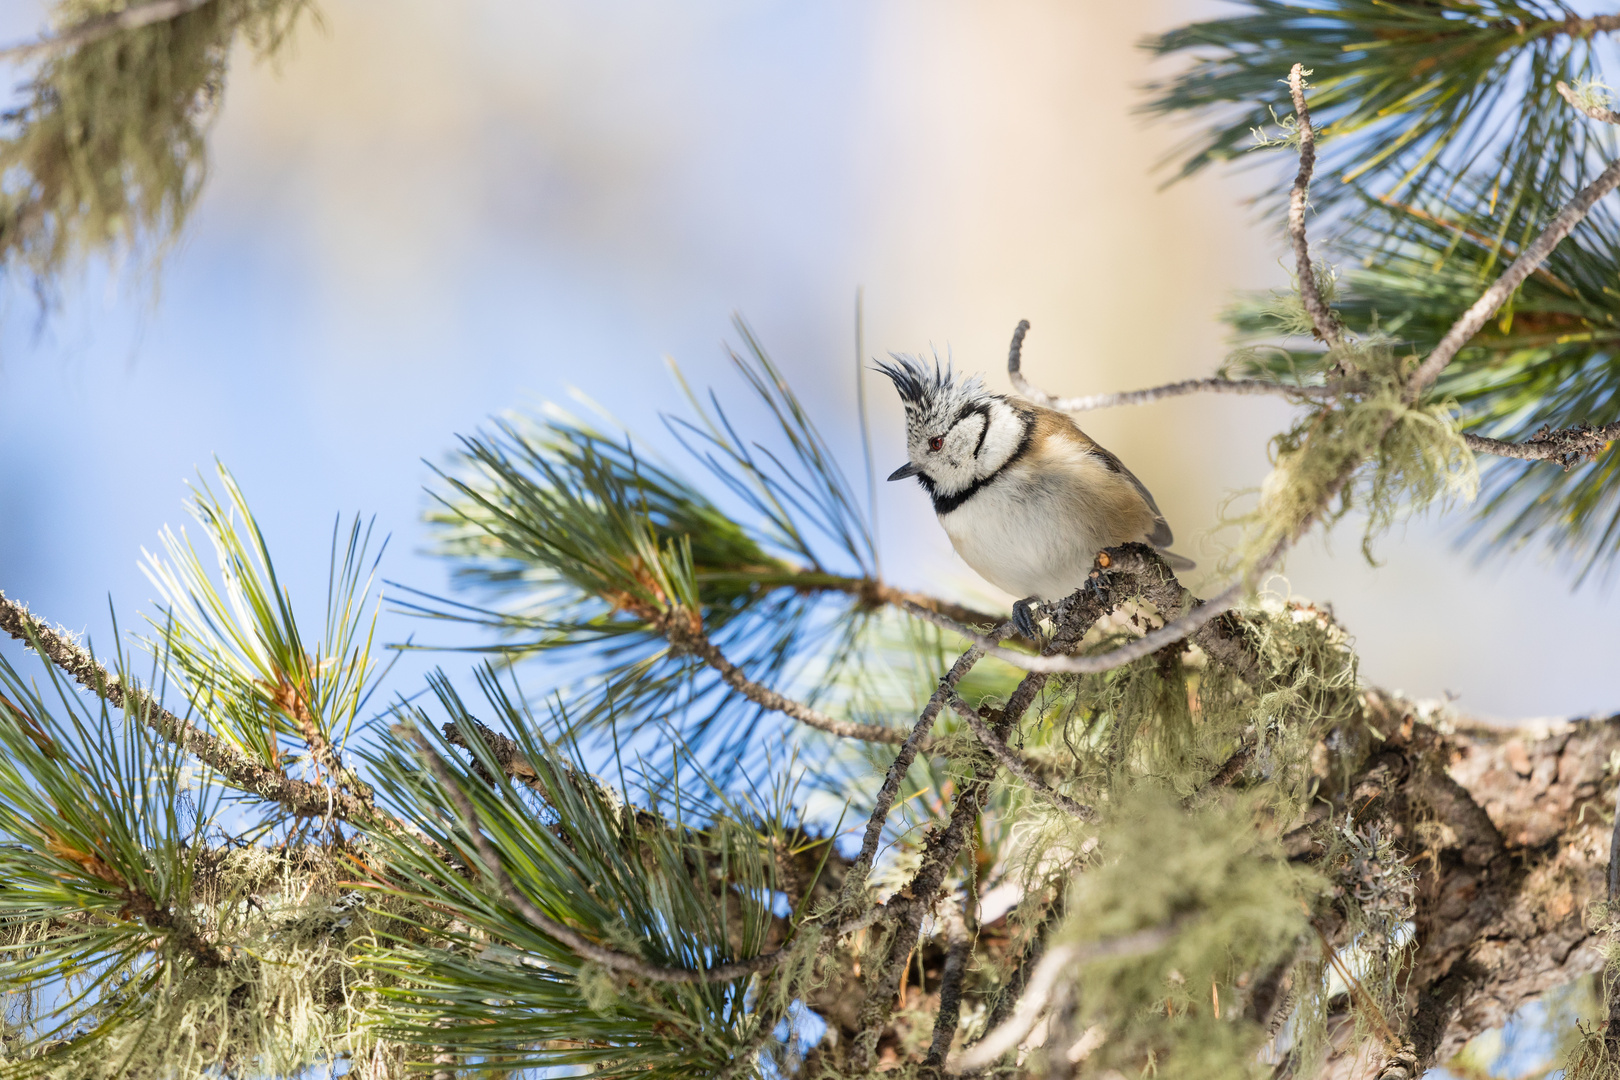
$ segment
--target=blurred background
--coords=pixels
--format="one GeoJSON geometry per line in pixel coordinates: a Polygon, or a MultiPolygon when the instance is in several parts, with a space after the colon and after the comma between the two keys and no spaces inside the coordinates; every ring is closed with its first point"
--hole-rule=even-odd
{"type": "MultiPolygon", "coordinates": [[[[214,138],[213,172],[197,213],[156,276],[140,265],[91,268],[48,313],[14,281],[0,299],[0,588],[106,647],[110,601],[127,627],[154,593],[135,565],[165,524],[183,525],[184,482],[218,455],[243,483],[299,606],[319,617],[332,517],[361,510],[393,537],[381,574],[426,591],[447,591],[446,568],[425,553],[428,468],[493,413],[582,394],[680,462],[658,413],[685,408],[663,358],[676,358],[692,383],[742,403],[723,350],[734,310],[749,320],[856,476],[863,470],[856,405],[855,294],[865,288],[865,355],[934,349],[1005,388],[1005,350],[1017,320],[1032,320],[1024,370],[1054,394],[1130,389],[1213,373],[1227,351],[1217,313],[1237,289],[1286,287],[1280,218],[1259,217],[1247,200],[1286,184],[1292,165],[1275,157],[1164,189],[1162,163],[1185,133],[1135,112],[1152,71],[1140,37],[1211,13],[1212,3],[739,2],[323,0],[321,28],[305,24],[279,65],[235,64],[214,138]]],[[[1462,515],[1414,521],[1380,543],[1381,568],[1365,563],[1355,521],[1300,547],[1272,588],[1328,604],[1359,641],[1365,680],[1489,718],[1607,714],[1620,707],[1614,587],[1528,554],[1477,565],[1454,546],[1462,515]]],[[[1086,415],[1081,422],[1154,490],[1185,552],[1211,567],[1230,538],[1216,530],[1222,500],[1265,476],[1267,439],[1288,423],[1278,400],[1207,397],[1086,415]]],[[[904,585],[1002,602],[955,557],[915,484],[878,485],[881,545],[887,576],[904,585]]],[[[879,475],[903,460],[901,410],[885,379],[866,374],[879,475]]],[[[24,40],[46,25],[43,3],[0,6],[0,41],[24,40]]],[[[383,638],[444,639],[446,632],[385,613],[383,638]]],[[[411,656],[397,686],[438,657],[411,656]]]]}

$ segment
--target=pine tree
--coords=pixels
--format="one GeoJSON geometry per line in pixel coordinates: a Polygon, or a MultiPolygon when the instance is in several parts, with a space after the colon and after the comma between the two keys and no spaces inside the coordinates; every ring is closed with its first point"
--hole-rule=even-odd
{"type": "MultiPolygon", "coordinates": [[[[1313,9],[1249,0],[1243,14],[1165,34],[1153,49],[1196,54],[1152,105],[1214,118],[1187,153],[1186,171],[1272,145],[1298,169],[1285,199],[1294,288],[1240,303],[1230,317],[1248,343],[1211,379],[1058,402],[1024,380],[1017,328],[1008,369],[1021,394],[1074,411],[1199,392],[1278,394],[1297,405],[1216,597],[1194,598],[1150,547],[1101,551],[1086,587],[1050,608],[1035,640],[998,616],[886,584],[877,572],[869,508],[756,338],[740,323],[735,387],[698,396],[670,427],[691,455],[686,468],[656,460],[628,434],[559,414],[509,417],[463,439],[429,524],[464,592],[396,597],[424,617],[482,626],[487,655],[470,673],[455,653],[424,688],[394,685],[375,638],[377,558],[362,520],[334,531],[324,618],[301,623],[244,494],[224,468],[193,492],[197,537],[169,534],[145,568],[165,601],[155,621],[102,655],[0,593],[0,627],[34,651],[33,667],[0,657],[0,1076],[115,1077],[290,1074],[337,1065],[358,1076],[512,1074],[541,1067],[687,1077],[918,1075],[1416,1077],[1527,1002],[1620,959],[1620,862],[1606,823],[1620,728],[1601,721],[1517,734],[1472,726],[1362,685],[1351,640],[1324,609],[1257,596],[1256,584],[1305,533],[1362,512],[1369,543],[1401,513],[1473,499],[1488,455],[1478,521],[1500,542],[1545,541],[1577,572],[1612,566],[1617,537],[1613,363],[1605,350],[1620,253],[1605,200],[1620,178],[1593,39],[1620,24],[1533,5],[1341,0],[1313,9]],[[735,388],[763,404],[773,430],[742,432],[721,404],[735,388]],[[1310,220],[1355,266],[1343,274],[1311,255],[1310,220]]],[[[57,36],[17,51],[39,65],[26,104],[6,117],[0,255],[42,288],[87,253],[162,248],[195,200],[232,40],[273,52],[305,9],[301,0],[151,0],[136,6],[64,3],[57,36]]],[[[1566,994],[1568,1077],[1620,1076],[1620,997],[1611,968],[1589,1000],[1566,994]]]]}

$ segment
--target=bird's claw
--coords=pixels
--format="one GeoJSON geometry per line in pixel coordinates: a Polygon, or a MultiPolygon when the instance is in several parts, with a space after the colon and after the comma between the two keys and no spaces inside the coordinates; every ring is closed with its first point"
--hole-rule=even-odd
{"type": "Polygon", "coordinates": [[[1016,601],[1012,608],[1012,621],[1017,632],[1026,639],[1033,640],[1037,639],[1036,611],[1039,606],[1039,600],[1033,597],[1016,601]]]}

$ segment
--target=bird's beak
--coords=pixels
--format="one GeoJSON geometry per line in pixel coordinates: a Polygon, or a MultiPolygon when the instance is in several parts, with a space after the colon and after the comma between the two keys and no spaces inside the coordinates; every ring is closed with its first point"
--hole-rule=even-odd
{"type": "Polygon", "coordinates": [[[913,463],[908,463],[895,471],[887,477],[888,481],[894,481],[903,479],[917,475],[920,471],[920,467],[913,463]]]}

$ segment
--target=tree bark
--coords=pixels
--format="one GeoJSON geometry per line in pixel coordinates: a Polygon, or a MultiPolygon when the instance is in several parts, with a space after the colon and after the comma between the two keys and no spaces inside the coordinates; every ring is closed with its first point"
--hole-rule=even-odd
{"type": "Polygon", "coordinates": [[[1358,809],[1371,801],[1388,818],[1420,869],[1415,922],[1418,940],[1404,1019],[1409,1045],[1357,1056],[1348,1042],[1351,1024],[1338,1025],[1341,1040],[1322,1075],[1333,1080],[1406,1080],[1448,1060],[1473,1036],[1503,1025],[1513,1013],[1543,993],[1601,968],[1598,937],[1588,929],[1584,915],[1589,904],[1606,898],[1613,781],[1604,775],[1611,751],[1620,748],[1620,718],[1532,724],[1513,728],[1461,722],[1451,725],[1421,720],[1411,704],[1370,693],[1366,717],[1382,737],[1365,770],[1346,792],[1358,809]]]}

